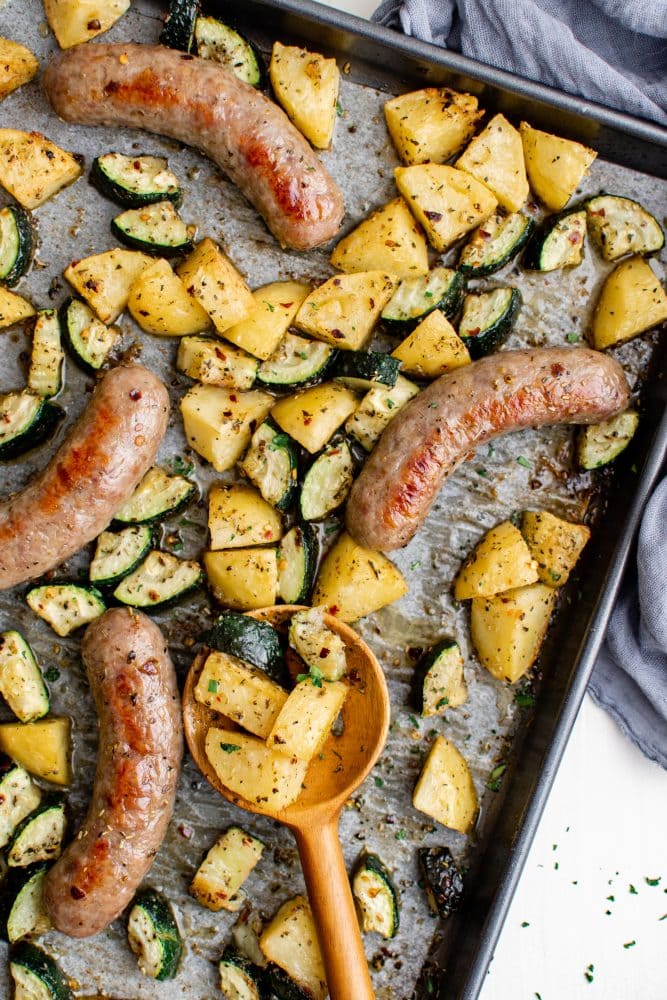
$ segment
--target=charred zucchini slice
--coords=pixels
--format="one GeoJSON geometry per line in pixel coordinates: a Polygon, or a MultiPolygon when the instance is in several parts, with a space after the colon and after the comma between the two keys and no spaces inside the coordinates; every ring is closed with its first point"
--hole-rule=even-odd
{"type": "Polygon", "coordinates": [[[48,713],[50,705],[47,688],[31,647],[21,633],[15,630],[9,630],[0,634],[0,693],[10,708],[21,722],[29,722],[42,717],[48,713]]]}
{"type": "Polygon", "coordinates": [[[64,975],[53,958],[45,951],[27,940],[23,939],[14,944],[9,952],[10,971],[14,984],[14,1000],[74,1000],[74,996],[64,975]]]}
{"type": "Polygon", "coordinates": [[[386,939],[391,939],[396,935],[399,925],[399,906],[398,895],[386,866],[376,854],[368,853],[361,858],[353,875],[352,888],[362,932],[376,932],[386,939]]]}
{"type": "Polygon", "coordinates": [[[458,643],[451,639],[444,639],[427,652],[416,667],[413,685],[415,706],[423,718],[443,714],[448,707],[456,707],[467,701],[467,688],[464,677],[464,662],[458,643]]]}
{"type": "Polygon", "coordinates": [[[364,392],[378,385],[391,388],[395,385],[401,365],[400,361],[388,354],[371,351],[344,351],[339,353],[332,366],[332,378],[355,391],[364,392]]]}
{"type": "Polygon", "coordinates": [[[299,499],[299,510],[304,521],[321,520],[345,502],[351,488],[354,477],[354,463],[347,441],[341,441],[330,445],[318,456],[308,469],[304,477],[299,499]]]}
{"type": "Polygon", "coordinates": [[[9,393],[0,397],[0,460],[10,459],[21,455],[43,443],[52,433],[64,414],[61,408],[30,391],[25,390],[9,393]]]}
{"type": "Polygon", "coordinates": [[[270,421],[264,421],[253,434],[250,446],[240,466],[241,470],[257,488],[264,499],[278,510],[285,511],[289,508],[296,494],[298,471],[298,457],[296,444],[290,435],[280,430],[270,421]]]}
{"type": "Polygon", "coordinates": [[[60,584],[50,584],[33,586],[26,592],[26,600],[30,608],[40,617],[46,621],[59,636],[64,637],[98,617],[107,609],[102,595],[95,587],[69,582],[60,584]]]}
{"type": "Polygon", "coordinates": [[[171,905],[165,897],[153,889],[146,889],[138,894],[130,912],[128,920],[128,942],[138,961],[139,967],[144,974],[159,981],[172,979],[176,974],[183,949],[182,940],[171,905]]]}
{"type": "Polygon", "coordinates": [[[262,88],[266,81],[266,74],[261,54],[253,43],[230,26],[213,17],[201,16],[196,18],[195,29],[195,38],[198,55],[202,58],[218,62],[244,82],[256,88],[262,88]]]}
{"type": "Polygon", "coordinates": [[[174,513],[191,500],[196,490],[196,485],[183,476],[170,474],[158,467],[153,467],[145,475],[128,501],[116,512],[114,520],[122,523],[135,524],[145,524],[168,516],[174,513]]]}
{"type": "Polygon", "coordinates": [[[211,648],[235,657],[265,672],[279,684],[284,684],[286,676],[283,647],[277,630],[267,622],[258,620],[233,611],[227,611],[218,617],[212,628],[201,635],[200,641],[211,648]]]}
{"type": "Polygon", "coordinates": [[[436,267],[426,275],[404,279],[383,310],[381,316],[383,323],[402,332],[415,326],[437,307],[450,319],[459,309],[464,288],[464,277],[457,271],[443,267],[436,267]]]}
{"type": "Polygon", "coordinates": [[[264,969],[254,963],[233,945],[229,945],[225,949],[218,965],[220,977],[220,986],[224,996],[230,1000],[265,1000],[266,995],[266,975],[264,969]]]}
{"type": "Polygon", "coordinates": [[[10,287],[16,284],[27,271],[29,267],[35,245],[35,235],[32,219],[29,213],[20,206],[5,206],[0,212],[0,282],[10,287]]]}
{"type": "Polygon", "coordinates": [[[136,569],[150,551],[153,541],[153,533],[149,525],[142,524],[125,528],[119,532],[103,532],[97,539],[95,554],[89,568],[89,580],[97,586],[113,586],[136,569]]]}
{"type": "Polygon", "coordinates": [[[201,585],[203,576],[199,562],[180,559],[167,552],[153,550],[133,572],[123,578],[113,592],[113,597],[119,602],[128,606],[151,610],[176,603],[201,585]]]}
{"type": "Polygon", "coordinates": [[[602,194],[587,201],[585,206],[589,233],[597,245],[603,258],[609,261],[615,261],[627,254],[637,254],[644,255],[657,252],[664,246],[665,239],[664,232],[655,217],[634,200],[616,195],[602,194]]]}
{"type": "Polygon", "coordinates": [[[60,856],[66,829],[65,802],[61,796],[48,796],[17,828],[8,847],[7,862],[10,867],[22,867],[38,862],[54,860],[60,856]]]}
{"type": "Polygon", "coordinates": [[[507,215],[496,213],[475,230],[471,238],[462,249],[457,266],[459,272],[470,276],[479,277],[491,274],[502,268],[514,258],[527,242],[534,229],[534,221],[520,213],[514,213],[507,215]]]}
{"type": "Polygon", "coordinates": [[[326,625],[321,608],[310,608],[294,614],[290,622],[288,633],[289,644],[299,655],[310,670],[317,670],[324,680],[334,682],[342,679],[347,670],[346,651],[344,641],[326,625]]]}
{"type": "Polygon", "coordinates": [[[200,0],[170,0],[164,26],[160,35],[159,41],[162,45],[189,53],[193,46],[195,26],[200,8],[200,0]]]}
{"type": "Polygon", "coordinates": [[[257,374],[257,381],[261,384],[277,389],[302,387],[322,380],[328,372],[331,363],[338,353],[333,347],[320,341],[311,340],[288,332],[277,349],[271,356],[260,364],[257,374]]]}
{"type": "Polygon", "coordinates": [[[29,935],[44,933],[52,927],[44,907],[42,898],[45,877],[50,865],[44,862],[38,862],[25,867],[11,869],[4,884],[0,904],[0,932],[11,943],[29,935]]]}
{"type": "Polygon", "coordinates": [[[458,333],[473,359],[477,359],[496,350],[508,337],[521,304],[521,292],[515,287],[502,287],[483,292],[470,294],[465,297],[458,333]]]}
{"type": "Polygon", "coordinates": [[[592,424],[579,429],[577,443],[577,457],[579,466],[584,469],[591,470],[604,466],[612,461],[625,450],[635,433],[639,423],[639,414],[633,410],[629,410],[598,424],[592,424]]]}
{"type": "Polygon", "coordinates": [[[524,254],[523,263],[526,268],[543,272],[572,267],[580,264],[583,259],[583,253],[586,230],[586,211],[582,209],[570,211],[549,217],[535,230],[528,243],[524,254]]]}
{"type": "Polygon", "coordinates": [[[449,916],[460,904],[463,894],[463,879],[449,849],[443,846],[436,846],[428,848],[420,848],[418,852],[419,865],[424,879],[424,886],[429,904],[434,914],[438,915],[443,919],[449,916]]]}
{"type": "Polygon", "coordinates": [[[289,975],[287,971],[274,963],[269,963],[266,968],[265,973],[271,991],[270,995],[278,1000],[312,1000],[313,994],[309,989],[303,988],[289,975]]]}
{"type": "Polygon", "coordinates": [[[136,208],[167,199],[177,204],[180,200],[181,192],[178,180],[168,166],[168,162],[165,158],[148,155],[129,156],[113,151],[96,158],[93,162],[90,175],[91,182],[104,194],[112,200],[127,208],[136,208]]]}
{"type": "Polygon", "coordinates": [[[108,326],[98,319],[87,304],[71,297],[62,306],[59,312],[60,324],[66,349],[83,370],[93,374],[100,370],[109,359],[115,348],[119,345],[121,338],[120,330],[114,326],[108,326]]]}
{"type": "Polygon", "coordinates": [[[165,257],[189,252],[193,247],[192,230],[182,221],[171,200],[165,200],[135,209],[129,209],[114,218],[111,223],[111,230],[118,239],[130,248],[165,257]]]}
{"type": "Polygon", "coordinates": [[[310,524],[294,525],[281,540],[278,555],[278,595],[285,604],[302,604],[308,600],[313,584],[316,570],[318,546],[316,533],[310,524]]]}

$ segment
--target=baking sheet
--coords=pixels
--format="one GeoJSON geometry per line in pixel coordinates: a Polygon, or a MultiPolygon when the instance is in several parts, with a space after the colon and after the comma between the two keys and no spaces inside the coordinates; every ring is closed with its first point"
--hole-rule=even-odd
{"type": "MultiPolygon", "coordinates": [[[[342,816],[341,833],[348,867],[365,847],[380,854],[393,869],[402,901],[402,928],[391,943],[369,935],[366,945],[378,998],[409,998],[439,925],[430,915],[417,882],[416,847],[446,843],[463,866],[469,867],[492,822],[498,795],[486,787],[493,767],[511,759],[508,743],[524,718],[513,689],[498,684],[476,663],[470,647],[465,607],[455,606],[447,586],[463,557],[487,528],[524,507],[543,507],[573,519],[583,517],[595,492],[591,475],[570,476],[572,432],[564,427],[522,432],[484,447],[447,482],[426,525],[408,547],[392,556],[411,586],[406,598],[360,623],[359,631],[372,645],[388,673],[393,708],[391,733],[383,758],[342,816]],[[411,791],[434,732],[444,733],[460,747],[469,761],[483,808],[476,837],[468,839],[436,825],[411,807],[411,791]],[[446,634],[456,637],[467,659],[468,703],[442,719],[418,721],[407,703],[416,650],[446,634]]],[[[229,822],[240,822],[268,846],[245,888],[254,907],[267,917],[304,885],[292,836],[270,821],[243,813],[218,799],[187,760],[169,833],[147,881],[167,894],[175,906],[186,941],[186,957],[175,981],[157,984],[139,975],[120,920],[105,934],[86,942],[74,942],[54,932],[42,939],[83,993],[102,992],[117,998],[186,997],[201,1000],[218,995],[215,965],[236,916],[210,913],[188,898],[187,885],[206,848],[229,822]]],[[[253,287],[271,280],[300,277],[316,280],[331,274],[324,250],[303,255],[281,251],[249,205],[207,160],[175,143],[133,131],[67,126],[54,117],[35,81],[2,102],[1,125],[38,129],[65,148],[84,154],[88,166],[95,155],[108,150],[164,153],[185,187],[182,217],[221,243],[253,287]]],[[[343,78],[334,148],[321,156],[346,193],[347,230],[370,209],[394,196],[392,169],[397,162],[384,128],[382,109],[386,94],[353,82],[354,72],[343,78]]],[[[69,291],[60,273],[70,260],[114,246],[108,224],[118,210],[81,179],[36,211],[41,241],[37,262],[17,290],[40,306],[57,305],[69,291]]],[[[61,676],[51,684],[53,713],[73,715],[76,780],[70,799],[75,824],[85,807],[95,764],[96,725],[80,662],[78,638],[59,640],[13,593],[0,596],[0,628],[18,627],[26,634],[43,666],[57,666],[61,676]]],[[[522,289],[524,304],[509,346],[567,343],[567,334],[584,332],[601,282],[608,269],[589,248],[583,265],[561,275],[529,275],[512,265],[486,280],[485,285],[513,283],[522,289]]],[[[172,423],[159,455],[161,464],[188,461],[176,403],[190,383],[173,369],[176,343],[142,334],[128,317],[122,322],[126,346],[139,345],[142,361],[161,374],[172,391],[172,423]]],[[[604,189],[634,196],[660,217],[667,184],[615,165],[595,161],[581,193],[604,189]]],[[[29,45],[44,66],[56,46],[44,24],[40,0],[9,0],[0,11],[0,33],[29,45]]],[[[167,633],[181,676],[189,664],[191,643],[211,617],[203,594],[186,605],[155,617],[167,633]]],[[[163,539],[185,557],[198,554],[204,542],[205,507],[202,501],[166,524],[163,539]]],[[[101,40],[156,41],[160,30],[159,5],[143,0],[101,40]]],[[[28,339],[18,330],[3,336],[3,392],[23,385],[28,339]]],[[[636,389],[649,364],[656,337],[647,337],[616,350],[636,389]]],[[[69,362],[61,401],[71,422],[84,406],[91,383],[69,362]]],[[[21,487],[56,445],[56,441],[25,460],[3,466],[5,492],[21,487]]],[[[209,483],[230,477],[216,475],[194,456],[195,473],[204,497],[209,483]]],[[[68,572],[86,568],[87,553],[70,562],[68,572]]],[[[0,974],[0,994],[10,994],[5,969],[0,974]]],[[[563,600],[557,629],[567,622],[567,597],[563,600]]]]}

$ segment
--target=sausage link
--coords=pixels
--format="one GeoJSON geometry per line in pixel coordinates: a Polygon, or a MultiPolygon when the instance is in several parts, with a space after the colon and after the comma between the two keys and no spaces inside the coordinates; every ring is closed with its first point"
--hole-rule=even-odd
{"type": "Polygon", "coordinates": [[[96,777],[88,813],[80,831],[48,873],[45,883],[45,906],[55,928],[73,937],[86,937],[100,932],[123,911],[150,867],[164,837],[173,809],[183,747],[180,705],[175,673],[161,629],[142,613],[125,608],[110,609],[86,629],[81,651],[98,714],[100,731],[96,777]]]}
{"type": "Polygon", "coordinates": [[[604,420],[624,410],[629,405],[629,389],[622,367],[610,356],[584,348],[544,348],[499,352],[439,378],[406,405],[389,424],[353,486],[347,505],[346,524],[351,535],[362,545],[382,551],[393,550],[408,543],[426,517],[444,479],[479,445],[511,430],[562,423],[585,424],[604,420]]]}
{"type": "Polygon", "coordinates": [[[112,368],[99,382],[85,410],[45,469],[23,490],[0,504],[0,590],[34,579],[63,562],[104,530],[153,462],[167,425],[169,402],[166,388],[158,377],[141,365],[112,368]]]}
{"type": "Polygon", "coordinates": [[[229,175],[264,218],[268,227],[283,246],[304,251],[328,241],[338,232],[344,210],[342,194],[304,137],[276,104],[218,64],[160,46],[129,44],[97,44],[77,47],[58,54],[47,69],[44,78],[45,90],[56,113],[65,120],[82,124],[135,127],[164,135],[197,147],[229,175]]]}

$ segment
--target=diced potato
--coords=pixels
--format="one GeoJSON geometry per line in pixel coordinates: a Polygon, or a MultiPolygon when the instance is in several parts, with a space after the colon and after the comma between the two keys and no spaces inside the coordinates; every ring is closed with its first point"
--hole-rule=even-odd
{"type": "Polygon", "coordinates": [[[297,683],[290,693],[279,713],[267,738],[267,746],[309,762],[322,748],[341,709],[348,692],[348,686],[342,681],[324,681],[309,677],[297,683]]]}
{"type": "Polygon", "coordinates": [[[282,520],[278,511],[262,497],[260,493],[252,487],[240,484],[220,484],[212,487],[209,494],[208,526],[210,534],[210,548],[215,550],[268,544],[280,540],[283,534],[282,520]]]}
{"type": "Polygon", "coordinates": [[[38,61],[31,51],[19,43],[6,38],[0,38],[0,100],[16,89],[28,82],[37,74],[39,67],[38,61]]]}
{"type": "Polygon", "coordinates": [[[292,979],[312,996],[314,1000],[324,1000],[327,995],[327,987],[323,961],[320,950],[316,930],[308,901],[304,896],[297,896],[282,905],[271,921],[264,929],[260,938],[260,947],[267,959],[284,969],[292,979]]]}
{"type": "Polygon", "coordinates": [[[419,392],[419,388],[400,374],[393,388],[379,386],[370,390],[363,398],[356,411],[346,422],[345,428],[368,452],[372,449],[385,428],[408,401],[419,392]]]}
{"type": "Polygon", "coordinates": [[[395,171],[396,183],[414,215],[424,228],[431,244],[438,252],[443,252],[461,237],[486,220],[496,208],[497,202],[495,195],[483,184],[469,174],[450,166],[427,163],[408,167],[398,167],[395,171]]]}
{"type": "Polygon", "coordinates": [[[471,638],[480,661],[495,678],[513,683],[526,673],[536,660],[548,627],[556,592],[554,588],[539,582],[486,598],[478,597],[473,599],[471,607],[471,638]]]}
{"type": "Polygon", "coordinates": [[[310,292],[310,286],[296,281],[272,282],[251,292],[256,306],[249,317],[225,330],[224,334],[225,338],[255,357],[264,360],[270,357],[276,350],[294,319],[301,304],[310,292]]]}
{"type": "Polygon", "coordinates": [[[509,212],[517,212],[528,199],[529,189],[524,160],[523,147],[520,134],[507,120],[502,114],[496,114],[483,131],[473,139],[456,163],[457,168],[463,170],[475,177],[489,188],[496,196],[499,204],[509,212]]]}
{"type": "Polygon", "coordinates": [[[471,361],[467,348],[443,313],[438,308],[427,316],[392,353],[393,357],[398,358],[402,363],[402,372],[421,378],[436,378],[445,373],[467,364],[471,361]]]}
{"type": "Polygon", "coordinates": [[[331,255],[330,262],[333,266],[345,272],[384,271],[401,278],[416,276],[427,273],[429,268],[427,243],[423,233],[402,197],[398,197],[377,210],[338,242],[331,255]]]}
{"type": "Polygon", "coordinates": [[[176,270],[187,291],[209,315],[219,333],[223,333],[252,314],[256,307],[256,303],[245,280],[226,256],[210,238],[206,238],[201,241],[187,258],[177,266],[176,270]]]}
{"type": "Polygon", "coordinates": [[[257,359],[243,351],[229,345],[215,337],[185,336],[180,340],[177,358],[177,368],[188,376],[204,384],[246,390],[251,388],[256,378],[258,363],[257,359]]]}
{"type": "Polygon", "coordinates": [[[0,128],[0,183],[24,208],[32,210],[38,207],[67,185],[73,182],[82,173],[82,164],[70,153],[63,150],[38,132],[28,132],[7,128],[0,128]]]}
{"type": "Polygon", "coordinates": [[[323,606],[327,612],[346,621],[355,621],[397,600],[408,592],[408,587],[401,573],[383,554],[358,545],[345,531],[337,540],[324,559],[319,571],[312,598],[313,606],[323,606]]]}
{"type": "Polygon", "coordinates": [[[102,322],[108,324],[113,323],[127,305],[132,286],[142,272],[148,267],[153,265],[153,259],[147,255],[136,251],[115,248],[115,249],[72,262],[64,272],[64,276],[77,292],[88,304],[102,322]]]}
{"type": "Polygon", "coordinates": [[[477,99],[469,94],[456,92],[447,88],[427,88],[399,96],[385,103],[384,109],[387,127],[401,160],[409,165],[427,162],[444,163],[459,151],[474,133],[476,123],[485,113],[479,110],[477,99]]]}
{"type": "Polygon", "coordinates": [[[271,749],[260,739],[242,732],[218,727],[210,727],[206,734],[205,745],[206,755],[223,785],[233,793],[272,811],[283,809],[295,801],[301,792],[308,765],[297,759],[271,749]]]}
{"type": "Polygon", "coordinates": [[[551,586],[560,587],[567,583],[570,575],[590,537],[590,530],[586,525],[568,522],[546,511],[525,511],[522,517],[521,532],[538,566],[539,580],[551,586]]]}
{"type": "Polygon", "coordinates": [[[270,81],[277,99],[296,126],[316,148],[327,149],[331,143],[336,117],[340,75],[335,60],[294,46],[285,46],[276,41],[273,46],[269,70],[270,81]]]}
{"type": "Polygon", "coordinates": [[[264,845],[260,840],[250,835],[240,827],[232,826],[221,835],[210,849],[191,882],[189,892],[197,901],[213,912],[217,912],[222,909],[234,912],[241,906],[246,896],[239,890],[262,856],[264,845]]]}
{"type": "Polygon", "coordinates": [[[398,282],[392,275],[379,271],[367,271],[336,276],[328,280],[310,293],[301,306],[295,320],[295,327],[338,348],[354,350],[360,349],[366,343],[385,305],[390,299],[398,282]]]}
{"type": "Polygon", "coordinates": [[[246,730],[263,739],[268,738],[288,698],[288,692],[275,682],[263,671],[252,667],[236,657],[218,652],[212,652],[207,658],[195,688],[194,697],[200,703],[223,715],[246,730]]]}
{"type": "Polygon", "coordinates": [[[35,315],[35,310],[31,304],[21,296],[0,285],[0,328],[5,328],[21,322],[35,315]]]}
{"type": "Polygon", "coordinates": [[[597,155],[595,151],[577,142],[559,137],[534,128],[522,121],[519,129],[523,145],[526,170],[530,186],[539,199],[551,210],[558,211],[564,208],[597,155]]]}
{"type": "Polygon", "coordinates": [[[43,0],[46,17],[61,48],[65,49],[85,42],[109,29],[129,8],[131,0],[43,0]]]}
{"type": "Polygon", "coordinates": [[[69,717],[49,717],[26,723],[17,723],[9,722],[0,724],[0,750],[8,755],[30,773],[49,782],[63,786],[69,785],[71,781],[71,725],[69,717]]]}
{"type": "Polygon", "coordinates": [[[216,600],[227,607],[242,611],[251,610],[272,606],[276,603],[278,583],[277,550],[273,548],[240,548],[236,549],[204,553],[204,563],[208,580],[216,600]]]}
{"type": "Polygon", "coordinates": [[[437,736],[432,745],[413,794],[413,803],[414,807],[449,828],[467,834],[474,825],[478,812],[478,800],[475,786],[466,761],[454,744],[442,736],[437,736]]]}
{"type": "Polygon", "coordinates": [[[143,269],[131,285],[127,305],[129,312],[140,327],[146,332],[158,335],[177,336],[200,333],[210,329],[211,323],[209,316],[196,301],[188,294],[182,281],[173,271],[168,261],[164,259],[158,259],[143,269]]]}
{"type": "Polygon", "coordinates": [[[457,601],[476,597],[491,596],[510,589],[532,583],[539,579],[538,565],[531,555],[529,548],[520,531],[509,521],[504,521],[487,532],[462,566],[454,582],[454,596],[457,601]]]}
{"type": "Polygon", "coordinates": [[[592,335],[594,347],[601,350],[628,340],[667,320],[667,295],[648,262],[641,257],[635,256],[619,264],[608,276],[604,284],[594,312],[592,323],[592,335]]]}
{"type": "Polygon", "coordinates": [[[358,397],[354,392],[336,382],[326,382],[285,398],[276,403],[271,411],[272,418],[281,428],[311,453],[315,453],[321,450],[338,428],[358,407],[358,397]]]}
{"type": "Polygon", "coordinates": [[[223,472],[233,467],[250,443],[253,430],[267,415],[275,399],[265,392],[256,390],[242,392],[211,386],[199,385],[192,388],[181,400],[181,406],[185,435],[191,447],[206,460],[210,461],[216,471],[223,472]]]}

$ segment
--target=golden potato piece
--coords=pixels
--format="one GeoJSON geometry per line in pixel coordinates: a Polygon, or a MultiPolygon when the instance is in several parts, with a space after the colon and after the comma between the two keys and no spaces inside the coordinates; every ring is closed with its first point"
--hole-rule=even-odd
{"type": "Polygon", "coordinates": [[[65,49],[85,42],[109,29],[129,8],[131,0],[43,0],[46,17],[61,48],[65,49]]]}
{"type": "Polygon", "coordinates": [[[278,42],[274,42],[269,70],[271,84],[277,99],[297,128],[317,148],[324,149],[330,147],[336,119],[340,75],[335,60],[294,46],[285,46],[278,42]]]}
{"type": "Polygon", "coordinates": [[[619,264],[608,276],[604,284],[593,315],[592,328],[593,346],[600,350],[628,340],[667,320],[667,295],[649,263],[641,257],[636,256],[619,264]]]}
{"type": "Polygon", "coordinates": [[[456,92],[447,88],[427,88],[399,96],[386,102],[384,109],[387,126],[399,156],[404,163],[409,165],[427,162],[444,163],[459,151],[474,133],[476,123],[483,114],[478,108],[477,98],[469,94],[456,92]]]}
{"type": "Polygon", "coordinates": [[[534,128],[525,122],[521,122],[519,131],[522,139],[527,175],[530,186],[539,199],[551,210],[558,211],[564,208],[597,155],[595,151],[573,140],[568,140],[534,128]]]}
{"type": "Polygon", "coordinates": [[[454,744],[442,736],[436,736],[413,793],[413,804],[415,808],[436,820],[448,828],[467,834],[474,825],[478,812],[478,800],[476,790],[466,761],[454,744]]]}
{"type": "Polygon", "coordinates": [[[538,655],[548,627],[556,593],[556,589],[540,582],[501,593],[493,597],[475,597],[471,606],[471,638],[480,661],[494,677],[514,683],[533,665],[538,655]]]}
{"type": "Polygon", "coordinates": [[[6,38],[0,38],[0,99],[31,80],[38,72],[39,64],[32,52],[21,44],[6,38]]]}
{"type": "Polygon", "coordinates": [[[520,134],[501,113],[491,120],[483,131],[473,139],[456,163],[456,167],[470,174],[486,185],[496,196],[499,204],[509,212],[516,212],[522,207],[528,198],[529,190],[524,159],[523,147],[520,134]]]}
{"type": "Polygon", "coordinates": [[[567,581],[590,537],[590,529],[585,525],[566,521],[546,511],[525,511],[522,517],[521,531],[533,557],[537,561],[539,578],[542,582],[555,587],[563,586],[567,581]]]}
{"type": "Polygon", "coordinates": [[[344,272],[384,271],[401,278],[427,274],[429,267],[427,243],[423,231],[414,218],[404,199],[399,197],[378,209],[338,242],[331,255],[330,264],[344,272]]]}
{"type": "Polygon", "coordinates": [[[490,189],[469,174],[450,166],[428,163],[406,167],[398,167],[395,171],[396,184],[416,218],[424,228],[431,244],[438,252],[443,252],[461,237],[484,221],[492,214],[497,204],[497,199],[490,189]]]}
{"type": "Polygon", "coordinates": [[[509,521],[504,521],[487,532],[462,566],[454,582],[454,597],[458,600],[494,595],[507,590],[535,582],[539,579],[538,566],[529,549],[520,531],[509,521]]]}
{"type": "Polygon", "coordinates": [[[408,592],[407,584],[399,570],[381,553],[359,546],[347,533],[343,533],[328,553],[320,568],[312,598],[313,606],[323,606],[327,612],[340,618],[344,621],[355,621],[397,600],[408,592]]]}

